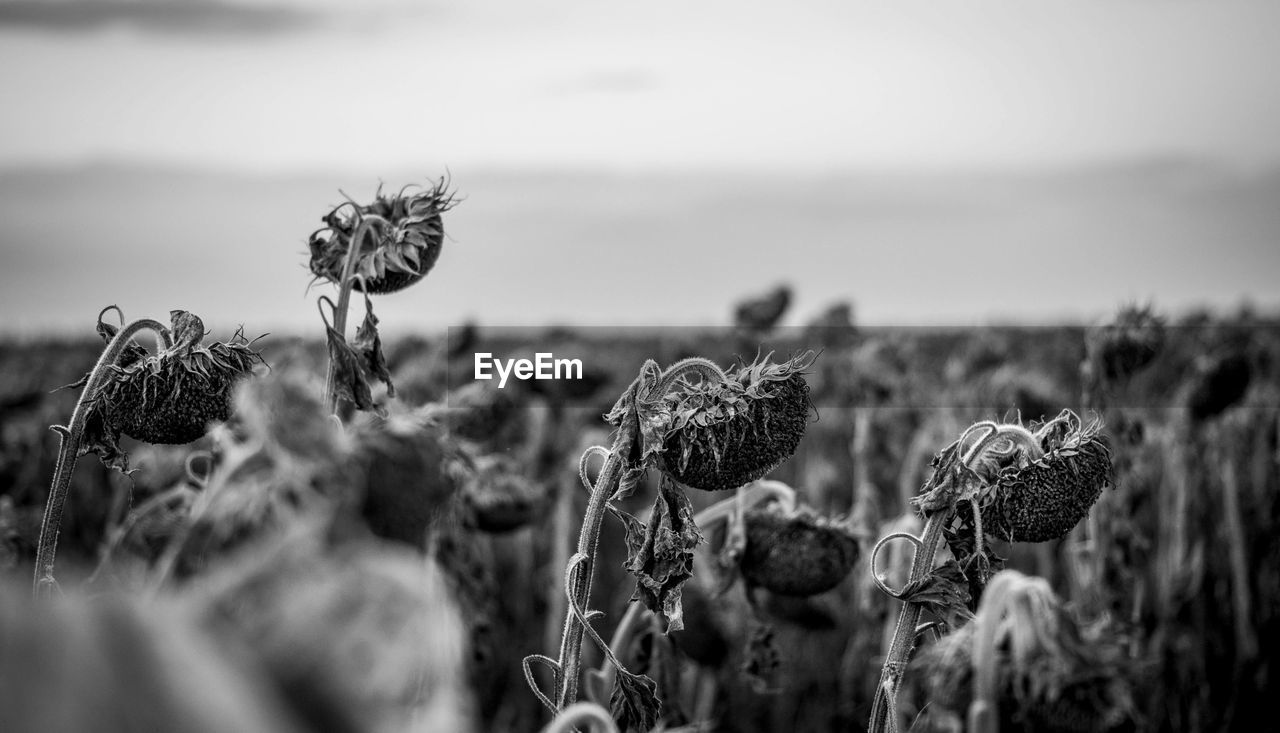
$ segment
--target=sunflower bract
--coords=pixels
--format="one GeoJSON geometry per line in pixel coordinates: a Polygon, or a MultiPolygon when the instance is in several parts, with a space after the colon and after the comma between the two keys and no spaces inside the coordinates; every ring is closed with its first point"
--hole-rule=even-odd
{"type": "Polygon", "coordinates": [[[794,454],[809,422],[809,388],[800,371],[811,362],[806,356],[778,364],[758,363],[743,368],[730,376],[726,384],[701,384],[677,391],[670,399],[674,399],[672,423],[663,444],[663,466],[668,475],[688,487],[709,491],[734,489],[763,477],[794,454]]]}

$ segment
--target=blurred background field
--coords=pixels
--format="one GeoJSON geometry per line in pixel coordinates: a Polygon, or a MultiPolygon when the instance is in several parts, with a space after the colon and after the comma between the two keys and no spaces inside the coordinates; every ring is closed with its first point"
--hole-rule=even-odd
{"type": "MultiPolygon", "coordinates": [[[[1280,636],[1275,580],[1280,574],[1277,429],[1280,425],[1280,323],[1252,312],[1190,314],[1170,320],[1166,344],[1153,364],[1105,393],[1084,394],[1085,328],[872,328],[838,323],[845,309],[807,329],[487,329],[481,325],[386,344],[400,400],[379,399],[388,405],[464,404],[445,375],[469,374],[475,350],[515,355],[537,348],[583,359],[589,379],[577,394],[532,382],[507,387],[517,409],[506,419],[524,427],[495,436],[490,449],[515,457],[538,488],[525,524],[505,533],[464,532],[466,552],[445,561],[446,572],[466,578],[455,589],[471,646],[467,686],[481,730],[534,730],[543,715],[518,670],[522,656],[553,649],[560,632],[559,579],[587,497],[578,484],[577,455],[589,443],[608,443],[602,415],[647,357],[667,363],[696,352],[727,364],[745,351],[821,349],[809,377],[815,416],[796,456],[771,475],[796,487],[803,501],[825,514],[846,516],[863,533],[862,560],[836,590],[800,600],[736,586],[718,597],[713,577],[694,577],[700,626],[677,640],[679,673],[665,709],[671,724],[693,719],[697,643],[688,634],[712,634],[727,650],[707,671],[719,691],[709,709],[723,730],[849,730],[864,725],[894,604],[872,586],[865,562],[875,538],[913,523],[907,502],[920,490],[932,457],[973,421],[990,418],[1037,420],[1067,407],[1104,418],[1117,469],[1116,484],[1069,539],[1041,545],[1000,545],[1012,567],[1042,576],[1086,618],[1108,619],[1131,641],[1139,730],[1236,729],[1266,708],[1280,636]],[[777,667],[762,681],[743,672],[756,623],[773,628],[777,667]],[[1211,372],[1239,356],[1248,368],[1213,379],[1211,372]]],[[[29,577],[39,519],[57,444],[47,426],[67,419],[75,391],[47,392],[73,380],[94,360],[96,343],[70,341],[9,343],[3,350],[0,485],[2,570],[18,588],[29,577]]],[[[208,447],[207,438],[185,447],[128,444],[136,471],[130,479],[110,472],[90,455],[80,461],[63,529],[61,582],[73,586],[98,569],[88,588],[111,586],[100,565],[129,509],[186,480],[186,455],[208,447]]],[[[607,640],[633,592],[620,525],[606,521],[594,606],[608,614],[597,625],[607,640]]],[[[304,374],[316,380],[324,351],[315,340],[267,337],[263,352],[275,375],[304,374]]],[[[135,528],[115,550],[115,560],[150,563],[164,541],[135,528]]],[[[655,489],[648,485],[625,508],[639,513],[655,489]]],[[[724,540],[722,530],[708,532],[710,553],[724,540]]],[[[641,668],[658,651],[632,650],[641,668]]],[[[714,497],[695,491],[698,509],[714,497]]]]}

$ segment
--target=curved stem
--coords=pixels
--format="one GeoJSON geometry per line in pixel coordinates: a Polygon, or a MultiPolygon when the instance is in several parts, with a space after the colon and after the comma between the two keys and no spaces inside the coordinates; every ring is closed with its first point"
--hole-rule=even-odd
{"type": "MultiPolygon", "coordinates": [[[[897,731],[896,696],[900,682],[917,637],[917,627],[923,607],[919,603],[905,602],[900,612],[898,622],[882,669],[868,729],[869,733],[880,733],[885,730],[897,731]]],[[[955,444],[962,451],[967,440],[980,431],[984,431],[973,446],[964,451],[961,461],[969,469],[990,451],[1006,454],[1021,448],[1038,458],[1039,446],[1034,436],[1022,426],[985,421],[972,425],[955,444]],[[1005,449],[999,445],[1002,440],[1009,440],[1009,447],[1005,449]]],[[[943,528],[952,520],[955,507],[930,514],[915,554],[908,583],[915,583],[931,571],[936,554],[943,541],[943,528]]]]}
{"type": "MultiPolygon", "coordinates": [[[[360,222],[349,241],[349,245],[339,288],[339,298],[333,313],[333,329],[341,339],[345,340],[345,332],[351,292],[354,284],[355,263],[359,258],[362,243],[365,237],[375,225],[375,220],[364,218],[360,222]]],[[[336,386],[337,372],[337,363],[331,354],[326,381],[326,399],[328,410],[331,414],[338,414],[338,398],[336,386]]]]}
{"type": "Polygon", "coordinates": [[[577,552],[584,557],[572,573],[570,593],[573,599],[566,617],[559,654],[559,668],[556,673],[556,708],[562,710],[576,702],[579,679],[580,655],[585,630],[575,611],[574,606],[584,609],[588,607],[596,553],[601,526],[608,501],[616,491],[621,477],[622,460],[616,449],[610,453],[592,489],[579,537],[577,552]]]}
{"type": "Polygon", "coordinates": [[[33,594],[37,599],[51,596],[56,587],[53,572],[58,536],[67,494],[93,400],[114,365],[135,334],[147,328],[161,334],[164,341],[169,342],[167,328],[159,322],[151,319],[140,319],[122,328],[103,351],[86,381],[68,426],[52,426],[60,436],[59,453],[43,517],[34,571],[33,594]]]}
{"type": "Polygon", "coordinates": [[[722,383],[730,381],[727,375],[716,363],[701,357],[689,357],[676,362],[663,371],[650,397],[661,397],[667,393],[676,380],[682,378],[688,373],[696,373],[709,380],[717,380],[722,383]]]}
{"type": "MultiPolygon", "coordinates": [[[[874,733],[886,730],[897,731],[897,722],[894,713],[897,690],[910,655],[914,648],[918,621],[923,607],[919,603],[905,602],[901,610],[893,638],[883,666],[874,701],[868,731],[874,733]]],[[[908,583],[916,582],[930,571],[943,538],[942,530],[952,516],[952,511],[939,511],[929,517],[913,561],[908,583]]]]}

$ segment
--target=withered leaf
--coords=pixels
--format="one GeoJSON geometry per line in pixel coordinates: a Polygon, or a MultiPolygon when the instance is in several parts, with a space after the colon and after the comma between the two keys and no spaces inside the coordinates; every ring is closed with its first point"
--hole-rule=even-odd
{"type": "Polygon", "coordinates": [[[196,315],[184,310],[171,310],[171,336],[173,340],[174,348],[184,353],[188,352],[199,345],[205,334],[204,325],[201,319],[196,315]]]}
{"type": "Polygon", "coordinates": [[[628,536],[629,555],[626,567],[637,579],[635,598],[642,601],[662,622],[666,633],[683,629],[681,598],[681,587],[693,574],[693,551],[703,538],[693,520],[693,508],[687,497],[674,483],[664,476],[660,483],[649,524],[645,526],[642,541],[636,542],[628,536]]]}
{"type": "Polygon", "coordinates": [[[654,680],[645,675],[636,675],[618,666],[613,690],[610,701],[610,711],[622,733],[646,733],[656,727],[661,707],[657,694],[657,686],[654,680]]]}
{"type": "Polygon", "coordinates": [[[360,358],[335,329],[327,327],[327,338],[330,358],[335,367],[335,387],[337,394],[351,402],[360,410],[371,410],[375,408],[370,387],[364,373],[360,358]]]}
{"type": "Polygon", "coordinates": [[[131,474],[128,454],[118,446],[120,432],[108,426],[104,418],[100,404],[94,404],[89,410],[80,444],[77,453],[77,458],[94,452],[104,465],[127,475],[131,474]]]}
{"type": "Polygon", "coordinates": [[[961,620],[971,618],[972,614],[969,609],[970,595],[967,579],[956,560],[950,560],[914,582],[907,584],[901,592],[904,602],[917,603],[943,620],[953,628],[959,626],[961,620]]]}
{"type": "Polygon", "coordinates": [[[395,397],[395,390],[385,355],[383,351],[377,327],[379,321],[373,311],[371,300],[366,293],[365,299],[366,313],[363,323],[358,329],[351,343],[352,348],[360,358],[361,364],[366,374],[377,378],[385,384],[390,396],[395,397]]]}

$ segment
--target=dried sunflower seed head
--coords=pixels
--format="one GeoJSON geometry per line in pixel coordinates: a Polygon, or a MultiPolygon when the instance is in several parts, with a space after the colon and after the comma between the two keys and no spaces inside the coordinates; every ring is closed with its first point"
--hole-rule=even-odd
{"type": "Polygon", "coordinates": [[[729,380],[723,383],[707,380],[691,385],[683,382],[665,397],[671,416],[663,441],[662,465],[666,473],[683,485],[708,491],[735,489],[764,476],[786,460],[795,452],[808,424],[810,407],[809,388],[803,377],[803,370],[813,363],[813,355],[806,354],[781,363],[771,363],[767,357],[728,374],[729,380]]]}
{"type": "Polygon", "coordinates": [[[501,534],[513,531],[527,525],[535,519],[544,505],[547,497],[545,490],[530,480],[521,472],[517,462],[505,456],[493,455],[477,459],[475,467],[464,484],[462,493],[472,525],[481,531],[491,534],[501,534]]]}
{"type": "Polygon", "coordinates": [[[326,226],[313,234],[309,242],[311,271],[317,277],[341,285],[346,259],[361,223],[368,223],[370,235],[361,237],[354,273],[358,277],[354,288],[372,294],[383,294],[398,291],[419,281],[431,270],[439,256],[443,240],[442,214],[454,206],[456,202],[444,179],[428,188],[412,191],[407,187],[393,196],[383,195],[380,187],[372,204],[360,205],[350,201],[336,207],[322,218],[326,226]]]}
{"type": "Polygon", "coordinates": [[[1205,361],[1191,379],[1187,387],[1187,403],[1193,423],[1202,423],[1216,417],[1243,399],[1248,389],[1251,380],[1252,366],[1248,355],[1241,349],[1205,361]]]}
{"type": "Polygon", "coordinates": [[[775,504],[762,509],[753,509],[745,514],[747,542],[740,564],[743,576],[751,583],[785,596],[810,596],[825,592],[835,587],[850,573],[860,554],[857,538],[846,528],[843,522],[820,516],[803,506],[789,512],[775,504]]]}
{"type": "Polygon", "coordinates": [[[352,433],[356,454],[365,467],[365,485],[360,512],[372,531],[378,536],[426,548],[428,530],[443,517],[457,491],[458,483],[448,468],[456,450],[440,426],[403,415],[397,415],[358,426],[352,433]]]}
{"type": "Polygon", "coordinates": [[[1127,378],[1152,362],[1159,353],[1165,342],[1164,322],[1149,305],[1140,307],[1132,305],[1121,308],[1110,324],[1090,330],[1086,337],[1086,347],[1091,359],[1101,368],[1102,375],[1109,381],[1127,378]]]}
{"type": "Polygon", "coordinates": [[[1098,499],[1104,486],[1113,485],[1111,452],[1100,432],[1100,423],[1083,426],[1073,412],[1065,411],[1060,416],[1037,431],[1045,455],[1023,466],[1017,465],[1005,467],[995,478],[994,489],[982,503],[984,532],[1004,540],[1020,542],[1042,542],[1062,538],[1079,523],[1098,499]]]}
{"type": "Polygon", "coordinates": [[[181,444],[193,441],[204,435],[209,423],[225,421],[230,415],[232,393],[237,382],[263,360],[239,330],[229,341],[202,345],[203,325],[197,317],[185,311],[172,311],[174,344],[154,355],[136,358],[132,362],[112,367],[112,373],[93,397],[94,409],[106,430],[115,435],[122,433],[144,442],[166,444],[181,444]]]}

